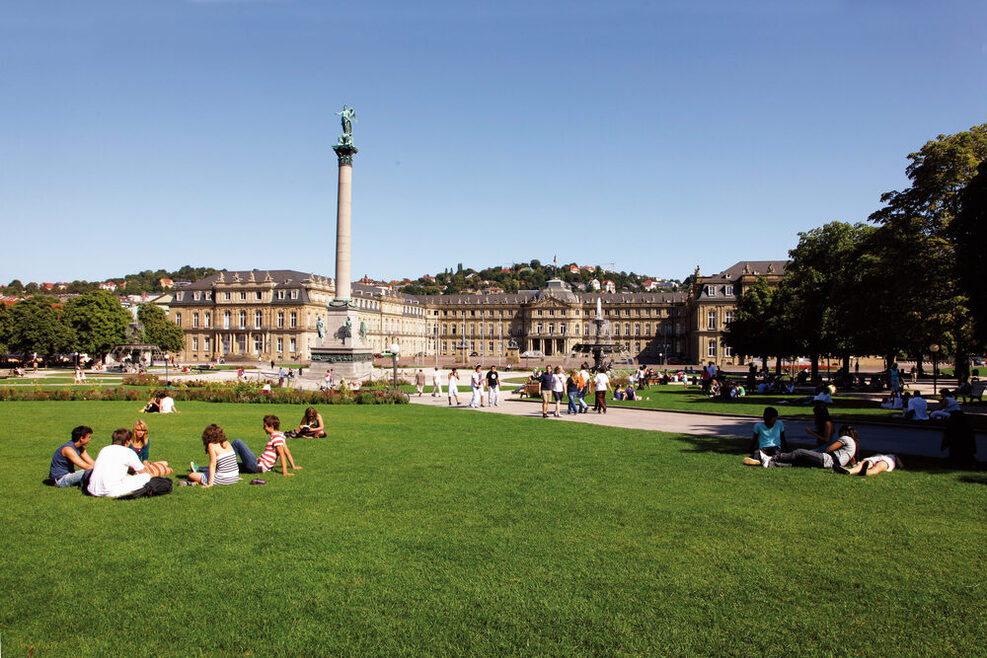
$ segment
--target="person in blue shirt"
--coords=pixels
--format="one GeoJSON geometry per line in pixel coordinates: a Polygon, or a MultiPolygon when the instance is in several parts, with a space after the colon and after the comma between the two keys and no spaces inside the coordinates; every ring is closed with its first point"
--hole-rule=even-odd
{"type": "Polygon", "coordinates": [[[72,430],[71,440],[63,444],[54,452],[51,462],[49,475],[56,487],[66,487],[80,484],[85,476],[93,467],[94,461],[86,451],[86,445],[90,442],[93,431],[89,426],[78,426],[72,430]]]}
{"type": "Polygon", "coordinates": [[[787,443],[784,424],[778,417],[778,411],[773,407],[766,407],[763,413],[763,421],[755,424],[752,438],[749,448],[751,456],[745,458],[744,463],[748,465],[761,465],[769,458],[787,450],[787,443]]]}

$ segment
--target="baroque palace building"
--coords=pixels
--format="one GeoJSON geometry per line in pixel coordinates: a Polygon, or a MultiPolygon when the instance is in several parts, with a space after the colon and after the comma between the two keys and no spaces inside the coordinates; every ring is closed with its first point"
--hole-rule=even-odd
{"type": "MultiPolygon", "coordinates": [[[[367,325],[367,341],[374,352],[386,351],[396,341],[406,356],[489,358],[531,351],[553,358],[565,357],[576,344],[589,341],[598,300],[611,326],[614,340],[642,363],[661,363],[670,358],[691,363],[713,361],[721,365],[735,365],[741,362],[722,341],[726,326],[733,318],[738,297],[761,276],[776,284],[784,274],[786,261],[743,261],[713,276],[702,276],[697,268],[688,292],[575,292],[563,281],[551,280],[544,289],[513,294],[472,294],[425,296],[404,295],[382,286],[353,283],[353,297],[362,323],[367,325]]],[[[289,270],[222,271],[175,291],[168,302],[170,318],[185,332],[186,344],[178,359],[185,362],[234,361],[270,361],[307,363],[317,337],[316,322],[334,295],[334,283],[326,277],[289,270]]]]}

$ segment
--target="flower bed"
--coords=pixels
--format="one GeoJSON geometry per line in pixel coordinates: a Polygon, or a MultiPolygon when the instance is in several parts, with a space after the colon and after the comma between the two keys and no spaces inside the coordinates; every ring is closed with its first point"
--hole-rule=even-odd
{"type": "MultiPolygon", "coordinates": [[[[259,384],[244,382],[225,384],[195,381],[181,383],[169,388],[168,393],[177,401],[227,402],[265,404],[407,404],[409,399],[404,392],[378,389],[353,391],[316,391],[277,388],[264,392],[259,384]]],[[[69,388],[51,390],[0,388],[0,401],[69,401],[92,400],[115,401],[144,401],[150,396],[147,391],[124,387],[112,388],[94,388],[85,389],[69,388]]]]}

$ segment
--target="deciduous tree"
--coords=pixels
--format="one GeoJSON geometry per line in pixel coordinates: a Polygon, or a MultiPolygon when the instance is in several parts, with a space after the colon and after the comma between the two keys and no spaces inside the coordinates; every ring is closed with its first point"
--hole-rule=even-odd
{"type": "Polygon", "coordinates": [[[71,299],[65,305],[63,320],[75,333],[76,349],[88,353],[92,356],[102,359],[113,346],[126,341],[126,327],[132,320],[130,313],[121,306],[119,299],[107,292],[96,290],[71,299]]]}
{"type": "Polygon", "coordinates": [[[184,347],[184,333],[179,327],[169,320],[165,311],[155,304],[148,303],[138,306],[138,321],[143,325],[144,339],[147,343],[156,345],[165,352],[178,352],[184,347]]]}

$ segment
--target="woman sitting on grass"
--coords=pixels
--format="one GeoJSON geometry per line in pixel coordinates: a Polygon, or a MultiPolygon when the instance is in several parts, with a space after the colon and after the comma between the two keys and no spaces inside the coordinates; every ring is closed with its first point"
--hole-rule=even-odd
{"type": "Polygon", "coordinates": [[[817,447],[831,444],[831,438],[835,427],[830,415],[829,411],[825,404],[816,404],[813,409],[814,420],[815,428],[807,428],[806,432],[815,438],[817,447]]]}
{"type": "Polygon", "coordinates": [[[316,410],[315,408],[310,406],[306,410],[301,421],[299,428],[292,433],[285,433],[290,438],[296,437],[315,438],[322,438],[327,436],[325,429],[323,418],[316,410]]]}
{"type": "Polygon", "coordinates": [[[149,430],[145,422],[139,419],[134,424],[131,431],[132,437],[130,446],[137,454],[138,458],[145,466],[146,471],[153,476],[161,476],[173,474],[173,469],[170,468],[167,461],[149,462],[149,430]]]}
{"type": "Polygon", "coordinates": [[[190,462],[190,471],[188,479],[190,485],[201,484],[205,487],[233,484],[239,481],[239,471],[236,453],[226,437],[223,429],[215,424],[211,424],[204,429],[202,439],[205,450],[209,457],[209,467],[196,467],[195,462],[190,462]]]}
{"type": "Polygon", "coordinates": [[[792,452],[780,454],[762,461],[762,467],[784,467],[797,466],[811,468],[825,468],[830,469],[837,465],[845,467],[855,465],[859,446],[856,429],[849,425],[844,425],[838,430],[839,438],[824,448],[818,448],[814,450],[798,449],[792,452]]]}

